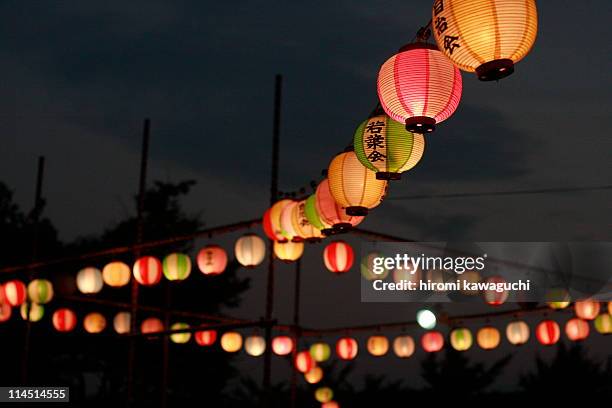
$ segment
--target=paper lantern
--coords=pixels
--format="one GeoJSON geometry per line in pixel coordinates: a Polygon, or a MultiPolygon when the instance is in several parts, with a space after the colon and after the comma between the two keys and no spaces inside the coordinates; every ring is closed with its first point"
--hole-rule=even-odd
{"type": "Polygon", "coordinates": [[[255,234],[245,234],[236,241],[235,246],[235,256],[240,264],[248,268],[253,268],[262,263],[265,257],[266,250],[264,241],[260,237],[255,234]]]}
{"type": "Polygon", "coordinates": [[[417,323],[423,328],[427,330],[433,329],[436,325],[437,320],[434,313],[427,309],[418,310],[416,315],[417,323]]]}
{"type": "Polygon", "coordinates": [[[599,313],[600,309],[600,304],[598,301],[587,299],[588,300],[576,301],[575,306],[575,310],[576,316],[582,319],[587,320],[592,320],[596,318],[599,313]]]}
{"type": "Polygon", "coordinates": [[[284,356],[289,354],[293,351],[294,343],[292,338],[288,336],[276,336],[272,341],[272,351],[276,354],[280,356],[284,356]]]}
{"type": "Polygon", "coordinates": [[[281,214],[286,205],[292,203],[292,200],[286,199],[278,201],[264,213],[262,224],[264,232],[269,239],[273,241],[286,242],[287,238],[283,233],[281,222],[281,214]]]}
{"type": "Polygon", "coordinates": [[[331,228],[331,225],[327,224],[321,217],[317,208],[317,199],[316,194],[311,194],[305,201],[304,209],[306,217],[309,223],[314,227],[320,230],[323,236],[323,230],[331,228]]]}
{"type": "Polygon", "coordinates": [[[340,406],[337,402],[333,401],[329,401],[327,402],[322,404],[321,407],[322,408],[340,408],[340,406]]]}
{"type": "Polygon", "coordinates": [[[200,271],[206,275],[219,275],[225,271],[228,261],[227,253],[224,249],[216,245],[208,245],[200,250],[197,256],[197,263],[200,271]]]}
{"type": "Polygon", "coordinates": [[[608,313],[603,313],[596,318],[594,322],[594,326],[597,332],[601,334],[612,334],[612,315],[608,313]]]}
{"type": "Polygon", "coordinates": [[[52,319],[53,325],[56,330],[60,332],[68,332],[72,331],[75,327],[77,323],[77,318],[75,313],[71,310],[67,308],[63,308],[56,310],[53,314],[52,319]]]}
{"type": "Polygon", "coordinates": [[[310,348],[310,352],[315,362],[319,363],[327,361],[331,355],[331,349],[329,345],[325,343],[321,342],[313,343],[310,348]]]}
{"type": "Polygon", "coordinates": [[[248,355],[256,357],[260,356],[264,354],[266,348],[266,344],[265,340],[262,336],[254,335],[255,336],[250,336],[245,339],[244,346],[245,350],[248,355]]]}
{"type": "Polygon", "coordinates": [[[115,331],[119,334],[126,334],[130,332],[131,328],[131,317],[130,313],[126,312],[120,312],[115,315],[113,322],[113,327],[115,331]]]}
{"type": "Polygon", "coordinates": [[[315,390],[315,398],[318,402],[322,403],[326,403],[332,400],[334,394],[332,389],[328,387],[320,387],[315,390]]]}
{"type": "Polygon", "coordinates": [[[27,287],[27,291],[30,301],[39,304],[46,304],[52,300],[54,292],[51,282],[45,279],[35,279],[30,282],[27,287]]]}
{"type": "Polygon", "coordinates": [[[305,373],[311,370],[315,365],[315,363],[309,351],[302,351],[297,353],[294,360],[295,367],[300,373],[305,373]]]}
{"type": "Polygon", "coordinates": [[[306,210],[306,200],[302,200],[292,207],[291,220],[294,230],[299,238],[309,241],[317,241],[324,237],[320,229],[314,226],[309,220],[306,210]]]}
{"type": "Polygon", "coordinates": [[[528,325],[523,321],[515,321],[508,324],[506,328],[506,336],[509,342],[513,345],[521,345],[526,344],[530,336],[530,330],[528,325]]]}
{"type": "Polygon", "coordinates": [[[158,259],[152,256],[145,256],[138,259],[135,263],[133,269],[134,278],[142,285],[148,286],[155,285],[160,282],[162,274],[162,264],[158,259]]]}
{"type": "Polygon", "coordinates": [[[24,283],[18,280],[10,280],[5,283],[2,287],[4,294],[4,299],[6,303],[13,307],[21,305],[26,299],[27,292],[26,291],[26,287],[24,283]]]}
{"type": "Polygon", "coordinates": [[[435,352],[439,351],[443,348],[444,344],[444,337],[441,332],[435,331],[430,331],[426,333],[421,337],[421,345],[423,349],[427,352],[435,352]]]}
{"type": "Polygon", "coordinates": [[[478,330],[477,335],[477,342],[480,347],[485,350],[491,350],[495,348],[500,344],[501,336],[499,330],[491,326],[486,326],[478,330]]]}
{"type": "Polygon", "coordinates": [[[317,187],[315,194],[315,204],[317,213],[321,221],[325,226],[322,230],[323,233],[328,235],[345,231],[357,225],[363,221],[364,217],[360,216],[349,215],[346,211],[334,198],[331,192],[328,178],[324,179],[317,187]]]}
{"type": "MultiPolygon", "coordinates": [[[[507,299],[509,295],[508,291],[504,290],[500,291],[492,290],[485,290],[483,294],[486,303],[492,306],[498,306],[504,303],[507,299]]],[[[507,282],[503,277],[499,276],[491,276],[484,281],[488,284],[503,284],[507,282]]]]}
{"type": "Polygon", "coordinates": [[[303,238],[299,236],[298,232],[295,227],[293,221],[294,213],[297,208],[298,202],[291,200],[282,210],[280,219],[281,225],[282,234],[285,238],[285,241],[293,241],[297,242],[303,240],[303,238]]]}
{"type": "Polygon", "coordinates": [[[473,342],[473,338],[471,333],[469,329],[465,328],[459,328],[451,331],[450,336],[450,341],[451,345],[455,350],[460,351],[466,351],[472,346],[473,342]]]}
{"type": "Polygon", "coordinates": [[[376,336],[372,336],[368,338],[367,343],[367,349],[370,354],[376,357],[384,356],[388,352],[389,346],[389,341],[385,336],[377,335],[376,336]]]}
{"type": "Polygon", "coordinates": [[[334,241],[326,246],[323,253],[324,264],[329,271],[336,273],[344,273],[349,271],[352,266],[354,258],[354,253],[352,247],[347,243],[343,241],[334,241]]]}
{"type": "Polygon", "coordinates": [[[94,294],[99,292],[103,287],[103,281],[101,272],[99,269],[92,267],[87,267],[82,269],[77,273],[76,282],[77,287],[80,292],[84,294],[94,294]]]}
{"type": "Polygon", "coordinates": [[[551,320],[544,320],[540,322],[536,328],[536,337],[539,342],[544,345],[551,345],[556,344],[560,337],[560,330],[559,326],[555,321],[551,320]]]}
{"type": "Polygon", "coordinates": [[[203,331],[199,331],[195,332],[194,337],[197,344],[201,346],[205,346],[206,347],[211,346],[215,343],[217,336],[217,332],[214,330],[205,330],[203,331]]]}
{"type": "Polygon", "coordinates": [[[154,317],[149,317],[142,321],[140,325],[141,333],[146,334],[158,333],[164,331],[164,325],[162,321],[158,318],[154,317]]]}
{"type": "Polygon", "coordinates": [[[432,28],[437,44],[447,57],[459,68],[468,72],[476,72],[479,79],[485,81],[498,80],[512,74],[514,70],[514,64],[526,56],[534,44],[537,32],[537,14],[535,0],[436,0],[433,7],[432,28]]]}
{"type": "Polygon", "coordinates": [[[376,178],[383,180],[399,180],[402,173],[415,167],[422,158],[425,146],[425,140],[422,134],[408,132],[401,123],[395,121],[385,114],[382,108],[378,108],[370,117],[359,125],[355,133],[354,142],[355,154],[362,165],[376,173],[376,178]]]}
{"type": "Polygon", "coordinates": [[[220,342],[221,346],[224,351],[232,353],[237,352],[242,348],[243,341],[242,337],[239,333],[235,332],[225,332],[221,337],[220,342]]]}
{"type": "Polygon", "coordinates": [[[164,275],[168,280],[173,281],[177,281],[184,280],[190,275],[192,266],[190,257],[188,255],[180,253],[173,253],[166,256],[163,260],[162,266],[164,275]]]}
{"type": "Polygon", "coordinates": [[[297,260],[302,256],[304,249],[304,242],[295,242],[291,241],[280,243],[274,240],[273,247],[274,255],[279,259],[283,261],[288,263],[293,262],[297,260]]]}
{"type": "Polygon", "coordinates": [[[323,370],[319,367],[314,366],[310,371],[309,371],[304,374],[305,381],[310,384],[316,384],[320,382],[322,380],[323,376],[323,370]]]}
{"type": "Polygon", "coordinates": [[[574,341],[581,341],[587,338],[589,334],[590,330],[588,322],[579,318],[572,318],[566,322],[565,329],[565,333],[569,340],[574,341]]]}
{"type": "Polygon", "coordinates": [[[102,273],[103,281],[108,285],[112,287],[121,287],[126,285],[129,283],[131,275],[131,271],[129,266],[123,262],[118,261],[114,261],[109,263],[103,268],[102,273]]]}
{"type": "Polygon", "coordinates": [[[405,125],[408,131],[421,134],[434,131],[437,123],[444,121],[454,113],[460,101],[462,89],[462,79],[459,71],[438,49],[435,45],[423,43],[413,43],[403,47],[383,64],[379,72],[377,86],[380,103],[387,114],[393,119],[405,125]]]}
{"type": "Polygon", "coordinates": [[[379,280],[385,279],[388,276],[389,272],[385,267],[381,274],[374,273],[374,260],[382,256],[379,252],[371,252],[362,258],[360,265],[360,269],[362,277],[368,281],[379,280]]]}
{"type": "Polygon", "coordinates": [[[368,210],[378,206],[384,198],[387,188],[387,181],[378,179],[375,172],[365,167],[361,164],[354,151],[351,150],[340,154],[334,157],[331,162],[328,169],[328,178],[330,191],[335,201],[343,207],[348,215],[359,216],[367,216],[368,210]]]}
{"type": "Polygon", "coordinates": [[[12,310],[11,306],[7,303],[3,302],[0,302],[0,322],[5,322],[9,320],[12,314],[12,310]]]}
{"type": "Polygon", "coordinates": [[[608,304],[608,313],[611,314],[612,314],[612,301],[609,301],[608,304]]]}
{"type": "Polygon", "coordinates": [[[415,343],[412,337],[407,335],[402,335],[404,336],[399,336],[394,339],[393,346],[393,350],[397,357],[402,358],[408,358],[414,354],[415,348],[415,343]]]}
{"type": "Polygon", "coordinates": [[[24,302],[20,308],[20,312],[22,319],[27,320],[31,322],[38,322],[43,318],[44,314],[44,306],[40,305],[36,303],[24,302]]]}
{"type": "Polygon", "coordinates": [[[358,344],[356,340],[350,337],[346,337],[338,340],[336,344],[336,354],[343,360],[350,360],[354,359],[357,355],[358,351],[358,344]]]}
{"type": "Polygon", "coordinates": [[[86,332],[93,334],[96,334],[101,332],[105,329],[106,325],[106,318],[102,314],[95,312],[86,315],[83,321],[83,325],[86,332]]]}
{"type": "MultiPolygon", "coordinates": [[[[170,335],[170,339],[173,343],[180,344],[184,344],[188,342],[191,338],[191,332],[181,332],[179,333],[174,333],[170,335]]],[[[171,325],[170,330],[174,330],[187,329],[190,327],[189,324],[182,322],[178,322],[171,325]]]]}

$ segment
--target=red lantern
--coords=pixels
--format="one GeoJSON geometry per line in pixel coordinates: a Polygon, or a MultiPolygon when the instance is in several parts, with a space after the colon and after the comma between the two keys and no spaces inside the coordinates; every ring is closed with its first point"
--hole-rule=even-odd
{"type": "Polygon", "coordinates": [[[576,301],[575,306],[575,310],[576,316],[582,319],[587,320],[594,320],[598,316],[600,309],[600,302],[590,299],[586,299],[588,300],[576,301]]]}
{"type": "Polygon", "coordinates": [[[343,273],[349,271],[352,266],[354,258],[354,253],[352,247],[344,241],[335,241],[326,246],[323,253],[323,257],[325,265],[329,271],[336,273],[343,273]]]}
{"type": "Polygon", "coordinates": [[[435,331],[429,331],[422,336],[421,341],[422,348],[427,352],[435,352],[439,351],[443,348],[444,344],[444,337],[441,332],[435,331]]]}
{"type": "Polygon", "coordinates": [[[52,319],[53,325],[56,330],[60,332],[68,332],[72,331],[75,327],[77,323],[77,318],[75,313],[71,310],[67,308],[63,308],[56,310],[53,314],[52,319]]]}
{"type": "Polygon", "coordinates": [[[290,354],[293,350],[294,343],[292,338],[288,336],[276,336],[272,341],[272,349],[275,354],[282,356],[290,354]]]}
{"type": "Polygon", "coordinates": [[[379,73],[377,86],[379,99],[383,108],[390,117],[401,123],[405,123],[407,130],[416,133],[427,133],[435,130],[435,125],[443,121],[453,114],[459,104],[462,88],[462,80],[460,72],[444,54],[438,50],[437,46],[425,43],[414,43],[402,47],[397,54],[386,61],[382,66],[379,73]]]}
{"type": "Polygon", "coordinates": [[[5,283],[2,288],[4,295],[4,299],[6,303],[13,307],[22,305],[26,299],[27,294],[26,287],[24,283],[18,280],[12,280],[5,283]]]}
{"type": "Polygon", "coordinates": [[[539,342],[544,345],[551,345],[556,344],[560,337],[560,330],[559,326],[555,321],[551,320],[544,320],[537,325],[536,332],[536,336],[539,342]]]}
{"type": "Polygon", "coordinates": [[[0,303],[0,323],[8,321],[10,318],[12,313],[12,309],[10,305],[8,303],[2,302],[4,303],[0,303]]]}
{"type": "Polygon", "coordinates": [[[296,354],[295,361],[295,366],[298,371],[302,373],[305,373],[311,370],[316,365],[309,351],[302,351],[296,354]]]}
{"type": "Polygon", "coordinates": [[[322,408],[340,408],[340,406],[337,402],[333,401],[329,401],[327,402],[322,404],[321,407],[322,408]]]}
{"type": "Polygon", "coordinates": [[[336,344],[336,352],[342,360],[350,360],[354,359],[357,355],[358,351],[358,344],[356,340],[350,337],[346,337],[338,340],[336,344]]]}
{"type": "Polygon", "coordinates": [[[151,256],[145,256],[138,259],[135,263],[133,269],[133,273],[136,280],[142,285],[150,286],[159,283],[162,275],[162,265],[160,261],[156,258],[151,256]]]}
{"type": "Polygon", "coordinates": [[[365,218],[362,216],[353,216],[347,215],[346,211],[336,202],[331,193],[329,185],[328,179],[324,179],[317,187],[315,194],[315,205],[321,221],[324,224],[332,228],[321,229],[323,233],[328,234],[348,229],[359,224],[365,218]]]}
{"type": "Polygon", "coordinates": [[[286,242],[287,238],[283,234],[281,223],[281,214],[286,205],[292,203],[292,200],[286,199],[278,201],[264,213],[262,224],[266,236],[271,240],[281,242],[286,242]]]}
{"type": "Polygon", "coordinates": [[[209,245],[200,250],[197,256],[197,263],[201,272],[206,275],[218,275],[224,272],[227,265],[228,259],[226,251],[222,248],[216,245],[209,245]]]}
{"type": "MultiPolygon", "coordinates": [[[[487,303],[492,306],[498,306],[504,303],[507,299],[509,295],[508,291],[504,290],[500,292],[493,290],[485,290],[484,293],[484,298],[487,303]]],[[[506,281],[503,277],[499,276],[492,276],[488,278],[484,281],[488,284],[492,283],[496,285],[506,283],[506,281]]]]}
{"type": "Polygon", "coordinates": [[[579,341],[583,340],[587,338],[590,330],[589,325],[586,321],[578,318],[572,318],[566,323],[565,328],[565,332],[568,338],[572,341],[579,341]]]}
{"type": "Polygon", "coordinates": [[[214,330],[207,330],[203,331],[199,331],[195,332],[195,335],[194,335],[196,343],[201,346],[211,346],[215,343],[217,336],[217,332],[214,330]]]}
{"type": "Polygon", "coordinates": [[[145,319],[141,324],[141,332],[145,334],[155,333],[160,332],[164,330],[164,327],[162,322],[159,318],[152,317],[145,319]]]}

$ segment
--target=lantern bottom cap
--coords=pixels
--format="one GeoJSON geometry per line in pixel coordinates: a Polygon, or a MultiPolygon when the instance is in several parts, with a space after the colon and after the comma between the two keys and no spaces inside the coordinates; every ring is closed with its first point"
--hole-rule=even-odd
{"type": "Polygon", "coordinates": [[[436,120],[432,118],[424,116],[417,116],[406,119],[405,124],[406,128],[409,132],[422,134],[426,133],[430,133],[434,131],[436,127],[436,120]]]}
{"type": "Polygon", "coordinates": [[[351,225],[353,224],[341,222],[343,223],[338,223],[334,224],[332,228],[329,228],[321,230],[323,234],[328,235],[334,235],[348,232],[353,226],[351,225]]]}
{"type": "Polygon", "coordinates": [[[376,175],[376,179],[381,180],[400,180],[401,178],[401,173],[393,172],[377,172],[376,175]]]}
{"type": "Polygon", "coordinates": [[[496,60],[490,61],[483,64],[476,68],[476,73],[479,80],[484,81],[496,81],[506,77],[510,75],[514,72],[514,62],[510,59],[498,59],[496,60]]]}
{"type": "Polygon", "coordinates": [[[350,207],[346,207],[346,214],[352,216],[366,216],[368,213],[368,208],[360,206],[348,206],[350,207]]]}

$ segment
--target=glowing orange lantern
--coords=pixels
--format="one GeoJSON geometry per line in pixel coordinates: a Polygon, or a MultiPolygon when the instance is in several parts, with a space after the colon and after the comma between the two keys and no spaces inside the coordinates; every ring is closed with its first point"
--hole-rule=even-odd
{"type": "Polygon", "coordinates": [[[264,337],[256,335],[246,337],[244,344],[245,352],[249,355],[255,357],[261,356],[265,351],[266,347],[266,343],[264,337]]]}
{"type": "Polygon", "coordinates": [[[465,328],[459,328],[453,330],[450,334],[450,341],[451,345],[455,350],[460,351],[465,351],[469,349],[472,345],[473,341],[472,335],[469,329],[465,328]]]}
{"type": "Polygon", "coordinates": [[[376,335],[377,336],[372,336],[368,338],[367,343],[367,349],[371,355],[377,357],[384,356],[388,351],[389,347],[389,343],[388,339],[384,336],[376,335]]]}
{"type": "Polygon", "coordinates": [[[205,347],[211,346],[215,343],[217,336],[217,332],[214,330],[205,330],[203,331],[199,331],[195,332],[194,337],[197,344],[201,346],[207,346],[205,347]]]}
{"type": "Polygon", "coordinates": [[[56,330],[60,332],[68,332],[72,331],[75,327],[77,323],[77,318],[75,313],[71,310],[67,308],[63,308],[56,310],[53,314],[52,319],[53,325],[56,330]]]}
{"type": "Polygon", "coordinates": [[[409,358],[414,353],[415,349],[415,343],[412,337],[407,335],[403,335],[405,336],[400,336],[396,337],[393,343],[393,349],[397,357],[402,358],[409,358]]]}
{"type": "Polygon", "coordinates": [[[10,305],[8,303],[4,302],[0,302],[0,322],[5,322],[9,320],[12,314],[12,309],[10,305]]]}
{"type": "Polygon", "coordinates": [[[491,326],[485,326],[477,331],[477,342],[480,347],[485,350],[490,350],[496,348],[500,343],[501,338],[499,330],[491,326]]]}
{"type": "Polygon", "coordinates": [[[262,224],[264,232],[269,239],[274,241],[285,242],[287,239],[283,232],[281,224],[281,216],[283,209],[293,201],[288,199],[284,199],[279,201],[278,201],[264,213],[262,224]]]}
{"type": "Polygon", "coordinates": [[[114,261],[109,263],[103,268],[102,273],[103,281],[108,285],[112,287],[121,287],[126,285],[129,283],[131,275],[130,267],[126,264],[122,262],[118,261],[114,261]]]}
{"type": "Polygon", "coordinates": [[[141,332],[145,334],[158,333],[163,331],[164,327],[163,322],[158,318],[154,317],[150,317],[141,322],[141,332]]]}
{"type": "Polygon", "coordinates": [[[296,354],[294,363],[297,370],[302,373],[305,373],[311,370],[315,365],[315,363],[309,351],[302,351],[296,354]]]}
{"type": "Polygon", "coordinates": [[[86,315],[83,321],[83,325],[86,332],[93,334],[96,334],[101,332],[105,329],[106,325],[106,318],[102,314],[95,312],[86,315]]]}
{"type": "Polygon", "coordinates": [[[38,304],[45,304],[52,300],[54,294],[53,289],[51,282],[45,279],[35,279],[30,282],[27,287],[28,296],[31,301],[38,304]]]}
{"type": "Polygon", "coordinates": [[[508,324],[506,328],[506,336],[509,342],[514,345],[521,345],[525,344],[528,340],[530,336],[530,330],[528,325],[523,321],[515,321],[508,324]]]}
{"type": "Polygon", "coordinates": [[[598,301],[587,299],[588,300],[576,301],[575,306],[575,310],[576,316],[582,319],[587,320],[592,320],[596,318],[599,313],[600,309],[600,304],[598,301]]]}
{"type": "Polygon", "coordinates": [[[265,257],[266,250],[264,241],[260,237],[255,234],[245,234],[236,241],[235,246],[235,254],[236,258],[240,264],[248,268],[253,268],[262,263],[265,257]]]}
{"type": "Polygon", "coordinates": [[[347,243],[343,241],[336,241],[327,245],[324,250],[323,255],[324,263],[328,270],[335,273],[343,273],[349,271],[352,266],[354,259],[354,253],[352,247],[347,243]]]}
{"type": "Polygon", "coordinates": [[[6,303],[13,307],[22,305],[26,299],[27,292],[26,291],[26,287],[24,283],[18,280],[11,280],[6,282],[2,287],[4,294],[4,299],[6,303]]]}
{"type": "Polygon", "coordinates": [[[239,351],[242,347],[243,341],[242,337],[239,333],[235,332],[225,332],[221,337],[220,343],[223,350],[230,353],[234,353],[239,351]]]}
{"type": "Polygon", "coordinates": [[[323,376],[323,370],[319,367],[316,367],[316,366],[304,374],[304,377],[306,381],[310,384],[316,384],[320,382],[322,380],[323,376]]]}
{"type": "Polygon", "coordinates": [[[349,215],[335,199],[332,195],[328,179],[324,179],[317,187],[315,194],[315,207],[320,220],[326,226],[321,230],[325,234],[330,234],[347,230],[357,225],[363,221],[364,217],[349,215]]]}
{"type": "Polygon", "coordinates": [[[476,72],[479,79],[485,81],[498,80],[512,74],[514,70],[514,64],[526,56],[534,44],[537,32],[537,13],[535,0],[436,0],[433,7],[432,28],[437,44],[447,57],[459,68],[468,72],[476,72]]]}
{"type": "Polygon", "coordinates": [[[215,245],[209,245],[200,250],[197,256],[197,263],[200,271],[206,275],[218,275],[224,272],[228,262],[227,252],[219,246],[215,245]]]}
{"type": "Polygon", "coordinates": [[[585,339],[588,337],[590,329],[589,330],[589,325],[586,321],[579,318],[573,318],[566,322],[565,328],[565,332],[569,340],[574,341],[580,341],[585,339]]]}
{"type": "Polygon", "coordinates": [[[126,312],[120,312],[113,318],[113,326],[115,330],[118,334],[125,334],[130,332],[131,326],[131,317],[130,313],[126,312]]]}
{"type": "MultiPolygon", "coordinates": [[[[498,306],[504,303],[507,299],[509,295],[508,291],[504,290],[500,291],[494,290],[484,290],[484,298],[487,303],[492,306],[498,306]]],[[[506,283],[506,281],[503,277],[499,276],[491,276],[484,281],[488,284],[492,283],[496,285],[506,283]]]]}
{"type": "Polygon", "coordinates": [[[423,349],[427,352],[435,352],[439,351],[443,348],[444,344],[444,337],[441,332],[435,331],[429,331],[422,336],[421,341],[421,345],[423,349]]]}
{"type": "Polygon", "coordinates": [[[288,263],[293,262],[297,260],[302,256],[304,249],[304,243],[291,241],[280,243],[274,240],[273,247],[274,255],[279,259],[283,261],[288,263]]]}
{"type": "Polygon", "coordinates": [[[546,345],[551,345],[556,344],[560,337],[560,330],[559,326],[555,321],[551,320],[544,320],[537,325],[536,332],[536,337],[541,344],[546,345]]]}
{"type": "Polygon", "coordinates": [[[177,281],[184,280],[190,275],[192,266],[191,261],[188,255],[180,253],[173,253],[164,257],[162,264],[163,271],[164,275],[168,280],[173,281],[177,281]]]}
{"type": "Polygon", "coordinates": [[[77,287],[81,293],[88,294],[94,294],[99,292],[103,287],[103,283],[102,274],[100,270],[94,267],[87,267],[80,270],[77,274],[76,281],[77,287]]]}
{"type": "Polygon", "coordinates": [[[358,343],[354,338],[346,337],[338,340],[336,344],[336,352],[339,357],[343,360],[350,360],[354,359],[357,355],[358,351],[358,343]]]}
{"type": "Polygon", "coordinates": [[[322,404],[321,407],[322,408],[340,408],[340,406],[337,402],[333,401],[329,401],[327,402],[322,404]]]}
{"type": "Polygon", "coordinates": [[[292,338],[288,336],[276,336],[272,341],[272,351],[276,354],[280,356],[288,355],[293,351],[294,343],[292,338]]]}
{"type": "Polygon", "coordinates": [[[135,263],[133,269],[134,278],[142,285],[149,286],[154,285],[160,282],[162,274],[162,265],[160,261],[156,258],[152,256],[145,256],[138,259],[135,263]]]}
{"type": "Polygon", "coordinates": [[[378,94],[381,105],[385,111],[392,119],[405,124],[408,131],[415,133],[428,133],[434,131],[436,124],[445,120],[453,114],[460,101],[462,89],[462,79],[459,70],[433,45],[419,42],[402,47],[399,52],[390,58],[382,65],[378,77],[378,94]]]}

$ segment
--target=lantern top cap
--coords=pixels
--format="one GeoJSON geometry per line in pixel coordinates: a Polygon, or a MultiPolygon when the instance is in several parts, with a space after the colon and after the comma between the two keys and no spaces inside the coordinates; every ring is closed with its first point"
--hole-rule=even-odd
{"type": "Polygon", "coordinates": [[[413,43],[407,44],[401,47],[398,51],[398,53],[404,52],[417,49],[429,49],[439,51],[438,45],[424,42],[415,42],[413,43]]]}
{"type": "Polygon", "coordinates": [[[386,113],[382,107],[382,106],[379,101],[376,106],[371,112],[368,118],[372,118],[377,116],[386,115],[386,113]]]}

